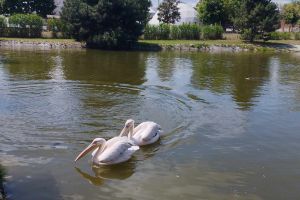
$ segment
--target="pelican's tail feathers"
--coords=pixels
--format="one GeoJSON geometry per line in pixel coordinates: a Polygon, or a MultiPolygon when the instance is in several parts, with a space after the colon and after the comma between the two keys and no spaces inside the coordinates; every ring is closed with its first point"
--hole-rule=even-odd
{"type": "Polygon", "coordinates": [[[140,149],[140,147],[138,146],[131,146],[131,147],[127,149],[131,151],[136,151],[140,149]]]}

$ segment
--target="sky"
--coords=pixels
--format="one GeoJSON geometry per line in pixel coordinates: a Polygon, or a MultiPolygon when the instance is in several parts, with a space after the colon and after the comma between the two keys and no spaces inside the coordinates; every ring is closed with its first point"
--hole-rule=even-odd
{"type": "MultiPolygon", "coordinates": [[[[193,5],[197,3],[199,1],[197,0],[180,0],[183,2],[188,3],[193,5]]],[[[275,2],[281,4],[288,3],[292,1],[293,0],[272,0],[275,2]]],[[[153,0],[152,1],[152,3],[155,8],[157,6],[158,0],[153,0]]],[[[159,0],[161,3],[162,1],[163,0],[159,0]]]]}

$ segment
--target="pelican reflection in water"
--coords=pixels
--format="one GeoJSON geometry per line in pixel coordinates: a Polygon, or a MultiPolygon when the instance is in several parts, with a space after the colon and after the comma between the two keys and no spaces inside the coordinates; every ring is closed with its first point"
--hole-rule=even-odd
{"type": "Polygon", "coordinates": [[[83,171],[77,167],[75,167],[75,170],[80,174],[82,178],[86,179],[91,184],[96,185],[94,186],[99,186],[103,184],[105,180],[124,180],[132,176],[134,172],[135,166],[133,162],[128,162],[119,165],[107,166],[101,166],[101,167],[93,165],[92,168],[94,175],[90,175],[89,173],[83,171]]]}

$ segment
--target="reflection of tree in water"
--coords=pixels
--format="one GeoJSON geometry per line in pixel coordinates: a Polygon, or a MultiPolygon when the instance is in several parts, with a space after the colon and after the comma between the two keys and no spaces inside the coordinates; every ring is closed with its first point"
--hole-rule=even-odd
{"type": "Polygon", "coordinates": [[[253,98],[259,96],[259,87],[262,86],[265,80],[269,75],[268,67],[269,61],[269,56],[262,54],[199,54],[195,57],[194,53],[191,57],[194,66],[194,73],[192,77],[192,83],[204,89],[208,88],[211,91],[219,93],[230,93],[241,109],[249,109],[253,103],[253,98]]]}
{"type": "Polygon", "coordinates": [[[298,103],[300,100],[300,55],[299,53],[296,53],[292,54],[284,54],[280,56],[279,63],[280,67],[278,72],[279,82],[283,85],[287,85],[291,87],[293,91],[294,95],[295,102],[298,102],[294,104],[293,103],[292,107],[298,107],[295,109],[299,110],[300,108],[298,105],[298,103]]]}
{"type": "Polygon", "coordinates": [[[45,53],[41,52],[21,51],[17,51],[15,52],[11,52],[5,56],[4,57],[3,59],[4,67],[9,73],[10,74],[15,76],[15,77],[27,79],[40,80],[50,79],[49,75],[48,75],[51,70],[54,66],[53,67],[52,56],[56,54],[54,53],[47,52],[45,53]]]}
{"type": "Polygon", "coordinates": [[[4,186],[3,185],[5,173],[5,171],[2,165],[0,163],[0,199],[3,199],[1,197],[5,198],[4,186]]]}
{"type": "Polygon", "coordinates": [[[167,52],[162,52],[156,57],[158,64],[157,62],[158,69],[157,67],[157,72],[159,77],[162,81],[166,81],[170,80],[170,79],[173,75],[175,68],[175,57],[174,52],[173,52],[165,51],[167,52]]]}
{"type": "Polygon", "coordinates": [[[147,57],[147,53],[133,52],[116,52],[104,51],[89,50],[82,52],[64,53],[61,55],[63,59],[63,63],[66,79],[71,80],[78,80],[90,82],[91,81],[99,81],[103,83],[117,83],[138,84],[142,84],[145,80],[144,81],[145,71],[145,64],[147,57]]]}

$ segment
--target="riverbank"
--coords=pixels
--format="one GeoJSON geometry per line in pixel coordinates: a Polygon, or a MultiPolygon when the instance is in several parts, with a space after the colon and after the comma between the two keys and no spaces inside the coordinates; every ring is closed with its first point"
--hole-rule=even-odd
{"type": "MultiPolygon", "coordinates": [[[[159,51],[164,50],[187,51],[195,51],[218,52],[224,52],[257,51],[300,52],[300,40],[276,40],[265,42],[260,42],[248,43],[238,39],[235,40],[205,40],[207,41],[199,40],[140,40],[133,48],[133,50],[144,51],[159,51]]],[[[17,48],[26,48],[49,49],[81,49],[86,48],[85,44],[76,41],[72,39],[54,39],[32,38],[0,38],[0,47],[16,49],[17,48]]]]}
{"type": "Polygon", "coordinates": [[[0,38],[0,47],[9,48],[14,48],[12,49],[19,48],[28,48],[49,49],[76,49],[85,48],[85,44],[84,43],[76,42],[75,40],[71,39],[53,39],[33,38],[0,38]]]}
{"type": "Polygon", "coordinates": [[[296,52],[300,52],[300,40],[274,40],[266,42],[260,42],[248,43],[241,40],[209,40],[205,41],[199,40],[140,40],[140,45],[147,47],[147,45],[151,45],[162,50],[168,50],[191,51],[207,51],[209,52],[228,51],[234,52],[239,51],[277,51],[296,52]]]}

